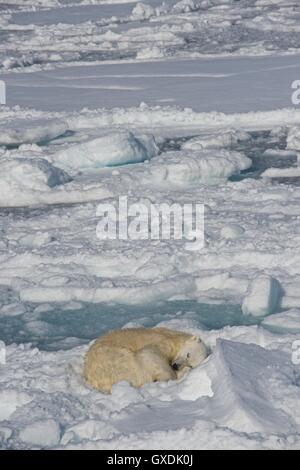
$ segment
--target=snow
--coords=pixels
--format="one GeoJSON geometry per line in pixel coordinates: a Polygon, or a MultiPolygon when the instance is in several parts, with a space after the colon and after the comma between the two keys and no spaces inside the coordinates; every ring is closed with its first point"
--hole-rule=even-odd
{"type": "MultiPolygon", "coordinates": [[[[159,106],[172,105],[207,113],[214,111],[228,113],[244,113],[256,111],[273,111],[291,107],[291,84],[300,72],[299,55],[256,57],[239,56],[229,57],[171,58],[165,57],[164,48],[174,41],[172,32],[164,32],[163,41],[156,33],[157,43],[148,44],[153,36],[142,30],[140,38],[136,39],[138,50],[135,54],[135,60],[105,60],[101,63],[85,62],[80,67],[72,62],[68,65],[62,64],[54,68],[56,62],[47,58],[48,63],[53,63],[53,70],[43,71],[32,69],[30,73],[24,69],[17,72],[10,71],[1,74],[7,85],[7,91],[12,106],[17,105],[45,110],[57,111],[90,109],[124,107],[138,107],[142,101],[150,106],[159,106]],[[260,87],[254,86],[259,81],[260,87]]],[[[119,43],[120,39],[118,35],[112,38],[106,32],[102,37],[102,42],[119,43]]],[[[133,29],[132,38],[138,33],[133,29]]],[[[42,58],[37,56],[36,61],[41,62],[42,58]]],[[[68,49],[68,54],[76,55],[68,49]]]]}
{"type": "MultiPolygon", "coordinates": [[[[94,303],[109,302],[120,303],[124,305],[144,305],[149,303],[153,303],[171,299],[179,294],[184,295],[193,289],[193,285],[188,278],[187,280],[179,276],[178,277],[164,281],[157,282],[152,284],[130,287],[121,287],[109,286],[89,288],[78,287],[58,286],[56,281],[54,287],[41,287],[25,288],[20,290],[20,299],[24,302],[40,303],[45,302],[67,302],[80,301],[94,303]]],[[[66,279],[66,283],[70,280],[66,279]]]]}
{"type": "Polygon", "coordinates": [[[0,397],[1,395],[0,416],[1,421],[7,420],[16,410],[20,406],[22,406],[30,402],[32,400],[28,394],[21,392],[17,392],[16,390],[7,388],[7,390],[1,390],[0,397]]]}
{"type": "Polygon", "coordinates": [[[220,148],[233,146],[241,141],[248,140],[249,136],[246,132],[242,132],[237,130],[224,130],[216,135],[215,133],[193,138],[184,143],[182,147],[183,149],[192,150],[215,148],[220,148]]]}
{"type": "MultiPolygon", "coordinates": [[[[295,127],[290,128],[288,133],[287,140],[287,149],[290,149],[298,151],[300,150],[300,128],[295,126],[295,127]]],[[[299,153],[298,156],[298,162],[300,161],[299,158],[299,153]]]]}
{"type": "Polygon", "coordinates": [[[1,422],[1,447],[69,449],[116,449],[167,448],[174,449],[227,448],[229,442],[237,448],[297,448],[299,444],[299,433],[300,418],[296,405],[300,393],[295,382],[295,368],[289,358],[289,345],[293,337],[284,336],[280,341],[278,336],[252,326],[247,334],[245,327],[236,327],[228,330],[225,335],[231,339],[216,339],[216,332],[206,333],[206,340],[212,347],[212,354],[203,364],[191,372],[184,380],[165,383],[148,384],[138,390],[132,388],[125,382],[115,385],[111,396],[103,395],[85,386],[81,375],[83,354],[88,346],[80,346],[66,351],[40,352],[35,349],[13,345],[8,347],[8,366],[2,367],[1,388],[11,384],[5,396],[8,403],[10,399],[16,411],[1,422]],[[28,379],[21,382],[17,379],[20,373],[28,379]],[[13,386],[19,388],[19,395],[13,394],[13,386]],[[190,432],[182,432],[182,426],[189,428],[190,432]],[[289,398],[283,403],[282,398],[283,394],[289,398]],[[253,343],[247,345],[247,338],[253,343]],[[21,370],[25,363],[27,369],[21,370]],[[264,343],[263,347],[257,344],[264,343]]]}
{"type": "Polygon", "coordinates": [[[300,449],[299,364],[295,361],[300,330],[300,167],[300,107],[292,103],[293,83],[299,74],[299,9],[297,0],[200,0],[148,0],[144,2],[113,0],[82,0],[72,3],[61,0],[6,0],[0,10],[0,77],[7,85],[7,105],[0,106],[0,448],[5,449],[279,449],[300,449]],[[179,381],[153,383],[136,390],[125,382],[114,385],[112,395],[104,395],[86,386],[82,373],[83,359],[91,340],[115,328],[165,326],[201,336],[211,353],[205,362],[179,381]],[[152,204],[205,204],[204,243],[191,252],[186,239],[152,239],[147,227],[140,239],[99,239],[96,234],[102,207],[115,207],[124,195],[133,208],[150,208],[152,204]]]}
{"type": "Polygon", "coordinates": [[[245,231],[244,231],[243,227],[240,226],[236,224],[231,224],[223,227],[222,226],[221,232],[221,236],[226,239],[232,239],[237,238],[243,235],[245,231]]]}
{"type": "Polygon", "coordinates": [[[195,184],[199,182],[213,182],[220,179],[225,179],[250,167],[252,163],[250,159],[239,153],[222,149],[222,150],[202,151],[174,152],[167,152],[164,156],[153,159],[149,168],[154,182],[172,184],[188,185],[195,184]]]}
{"type": "MultiPolygon", "coordinates": [[[[72,182],[72,178],[63,170],[49,163],[46,159],[35,157],[31,158],[25,157],[12,158],[4,157],[0,158],[0,168],[1,172],[0,181],[0,207],[21,207],[32,206],[42,204],[62,204],[104,199],[110,195],[109,189],[92,183],[83,188],[83,184],[79,182],[72,182]]],[[[41,234],[39,239],[25,233],[20,242],[26,246],[28,243],[38,245],[49,240],[48,235],[41,234]]]]}
{"type": "Polygon", "coordinates": [[[1,123],[0,136],[0,145],[6,146],[11,145],[16,145],[39,142],[46,142],[62,135],[68,130],[67,124],[62,121],[52,119],[36,120],[32,120],[29,122],[25,119],[13,119],[15,120],[1,123]]]}
{"type": "Polygon", "coordinates": [[[164,57],[164,54],[162,50],[158,46],[154,46],[152,47],[146,47],[137,53],[136,59],[156,59],[164,57]]]}
{"type": "Polygon", "coordinates": [[[50,419],[46,420],[36,421],[32,424],[26,426],[20,430],[19,435],[20,440],[25,443],[32,446],[44,447],[51,447],[55,446],[59,443],[60,439],[60,429],[58,423],[55,421],[50,419]]]}
{"type": "Polygon", "coordinates": [[[2,158],[0,161],[0,195],[1,205],[5,207],[21,204],[17,201],[23,201],[23,204],[26,205],[26,200],[33,201],[40,193],[44,193],[56,186],[70,182],[71,178],[63,171],[53,166],[46,161],[41,159],[13,158],[2,158]]]}
{"type": "Polygon", "coordinates": [[[262,173],[262,177],[269,178],[295,178],[300,177],[300,168],[298,167],[291,167],[286,169],[270,168],[262,173]]]}
{"type": "Polygon", "coordinates": [[[278,307],[281,293],[281,289],[279,284],[277,280],[265,274],[258,274],[252,281],[250,285],[247,293],[244,299],[242,306],[243,313],[245,314],[257,316],[265,316],[274,313],[278,307]]]}
{"type": "Polygon", "coordinates": [[[152,157],[157,153],[155,141],[153,139],[143,142],[137,138],[130,132],[124,130],[117,132],[104,132],[101,136],[69,147],[65,150],[59,151],[51,157],[54,164],[67,170],[78,170],[90,168],[96,168],[108,166],[114,166],[124,164],[141,162],[152,157]]]}
{"type": "Polygon", "coordinates": [[[138,20],[142,21],[143,20],[147,20],[153,16],[155,15],[155,11],[153,7],[150,5],[140,2],[135,5],[135,6],[132,11],[132,17],[134,20],[138,20]]]}
{"type": "Polygon", "coordinates": [[[280,331],[299,333],[300,331],[300,309],[290,309],[290,310],[275,314],[271,316],[264,319],[263,325],[270,327],[275,330],[276,329],[280,331]]]}
{"type": "Polygon", "coordinates": [[[214,378],[217,382],[214,388],[214,400],[216,404],[221,400],[223,405],[217,421],[237,431],[250,433],[259,430],[263,432],[289,432],[298,426],[290,420],[280,406],[281,395],[280,390],[286,382],[287,389],[292,385],[293,368],[287,355],[277,351],[266,351],[258,345],[251,345],[244,346],[219,339],[215,352],[216,357],[214,367],[214,378]],[[285,373],[281,374],[283,369],[285,373]],[[268,394],[266,392],[268,386],[268,394]]]}
{"type": "Polygon", "coordinates": [[[21,159],[6,159],[2,158],[0,163],[1,167],[1,189],[3,192],[1,199],[11,191],[29,190],[42,191],[70,181],[70,177],[64,172],[53,166],[46,161],[37,158],[33,159],[19,158],[21,159]]]}

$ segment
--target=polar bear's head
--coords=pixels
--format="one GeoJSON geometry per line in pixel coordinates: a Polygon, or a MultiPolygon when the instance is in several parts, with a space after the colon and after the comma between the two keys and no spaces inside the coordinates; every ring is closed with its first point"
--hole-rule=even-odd
{"type": "Polygon", "coordinates": [[[179,353],[177,357],[173,360],[171,365],[174,370],[178,371],[182,369],[187,367],[194,368],[204,361],[207,356],[208,356],[208,352],[207,348],[201,339],[196,336],[193,336],[187,340],[184,344],[179,353]]]}

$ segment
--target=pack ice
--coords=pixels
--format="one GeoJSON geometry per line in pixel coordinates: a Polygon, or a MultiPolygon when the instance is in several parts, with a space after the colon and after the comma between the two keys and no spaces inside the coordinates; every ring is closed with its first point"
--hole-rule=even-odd
{"type": "MultiPolygon", "coordinates": [[[[152,1],[136,4],[103,0],[5,0],[0,6],[0,79],[6,82],[8,106],[0,106],[0,449],[300,449],[300,164],[300,107],[291,105],[292,84],[299,74],[300,32],[298,1],[294,0],[181,0],[152,1]],[[83,358],[92,340],[111,329],[141,326],[174,328],[202,337],[211,352],[207,360],[179,381],[152,383],[135,390],[126,381],[115,385],[109,397],[88,387],[83,378],[83,358]],[[205,241],[203,249],[188,250],[185,238],[150,238],[151,230],[138,210],[160,205],[188,204],[205,204],[205,241]],[[116,208],[120,196],[126,196],[138,234],[136,239],[97,238],[100,208],[116,208]]],[[[121,223],[132,221],[121,213],[121,223]]]]}

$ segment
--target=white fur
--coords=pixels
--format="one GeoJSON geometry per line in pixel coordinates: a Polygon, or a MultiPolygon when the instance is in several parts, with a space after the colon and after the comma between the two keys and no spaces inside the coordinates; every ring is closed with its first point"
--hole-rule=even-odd
{"type": "Polygon", "coordinates": [[[135,387],[139,387],[146,383],[157,381],[162,381],[179,378],[190,368],[197,367],[207,356],[207,350],[203,342],[198,338],[189,334],[164,328],[155,328],[151,329],[140,328],[136,329],[130,329],[116,330],[101,337],[95,341],[88,351],[85,360],[84,373],[87,383],[99,390],[110,393],[112,385],[121,381],[127,381],[135,387]]]}

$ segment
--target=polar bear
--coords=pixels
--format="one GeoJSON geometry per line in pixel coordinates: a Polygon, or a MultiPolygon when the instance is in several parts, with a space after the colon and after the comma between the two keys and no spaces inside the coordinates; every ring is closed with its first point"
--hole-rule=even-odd
{"type": "Polygon", "coordinates": [[[112,385],[122,381],[127,381],[135,387],[140,387],[146,383],[158,381],[164,381],[181,378],[188,370],[197,366],[207,357],[207,348],[200,338],[186,333],[165,328],[129,328],[110,332],[97,339],[88,350],[85,358],[84,375],[88,384],[101,391],[111,393],[112,385]]]}

